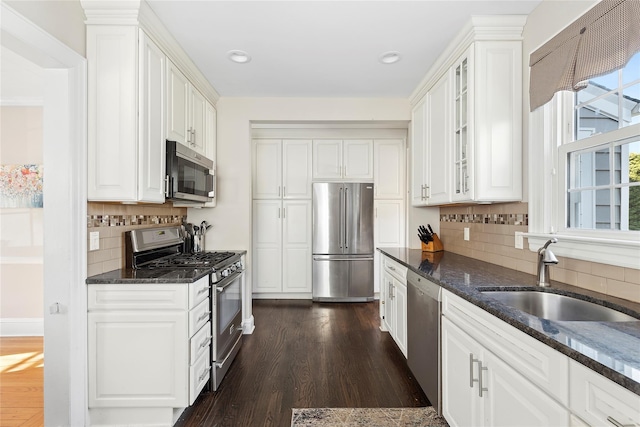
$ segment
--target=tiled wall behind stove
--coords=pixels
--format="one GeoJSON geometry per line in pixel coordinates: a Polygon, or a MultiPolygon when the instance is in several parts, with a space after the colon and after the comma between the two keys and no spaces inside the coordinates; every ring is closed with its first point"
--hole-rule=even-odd
{"type": "MultiPolygon", "coordinates": [[[[125,263],[124,251],[125,253],[124,233],[132,229],[145,228],[174,224],[179,225],[187,216],[187,208],[174,208],[171,204],[157,205],[126,205],[111,203],[93,203],[87,205],[87,235],[89,239],[89,233],[96,231],[100,233],[100,246],[98,250],[88,252],[88,262],[87,275],[91,276],[124,267],[125,263]]],[[[89,241],[86,246],[89,248],[89,241]]]]}
{"type": "MultiPolygon", "coordinates": [[[[515,231],[527,233],[528,229],[528,205],[524,203],[505,203],[488,205],[445,207],[440,208],[440,234],[445,250],[531,274],[536,274],[537,253],[528,250],[528,239],[524,239],[524,249],[515,249],[515,231]],[[470,228],[470,241],[464,241],[463,231],[466,226],[470,228]]],[[[558,256],[559,264],[551,267],[551,279],[561,282],[640,303],[640,270],[567,258],[558,256]]]]}

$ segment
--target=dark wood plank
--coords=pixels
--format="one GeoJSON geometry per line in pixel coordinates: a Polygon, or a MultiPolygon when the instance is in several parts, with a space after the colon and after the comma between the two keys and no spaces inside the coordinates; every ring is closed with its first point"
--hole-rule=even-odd
{"type": "Polygon", "coordinates": [[[245,335],[242,348],[217,392],[204,392],[183,415],[176,425],[180,427],[209,426],[290,426],[291,408],[316,407],[416,407],[430,405],[407,366],[406,360],[389,334],[379,330],[378,303],[312,303],[308,301],[278,300],[255,300],[252,307],[257,330],[251,335],[245,335]]]}

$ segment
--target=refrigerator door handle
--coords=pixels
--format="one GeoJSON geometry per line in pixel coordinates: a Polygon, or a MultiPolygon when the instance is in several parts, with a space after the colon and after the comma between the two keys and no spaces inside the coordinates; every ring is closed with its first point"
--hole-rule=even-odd
{"type": "MultiPolygon", "coordinates": [[[[343,248],[344,236],[344,224],[341,220],[340,222],[339,237],[339,248],[341,249],[343,248]]],[[[341,187],[340,186],[339,193],[340,213],[344,212],[344,208],[343,203],[344,203],[343,192],[343,188],[341,187]]]]}
{"type": "Polygon", "coordinates": [[[373,257],[343,258],[330,258],[327,256],[314,256],[313,259],[315,261],[332,261],[330,262],[337,261],[373,261],[374,259],[373,257]]]}
{"type": "Polygon", "coordinates": [[[347,226],[348,222],[348,196],[347,192],[349,188],[345,187],[344,192],[344,228],[345,232],[344,233],[344,243],[345,249],[348,249],[348,230],[347,226]]]}

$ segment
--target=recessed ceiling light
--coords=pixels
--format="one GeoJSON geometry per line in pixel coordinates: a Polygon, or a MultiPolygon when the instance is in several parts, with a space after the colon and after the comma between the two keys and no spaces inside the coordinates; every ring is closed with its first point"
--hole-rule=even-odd
{"type": "Polygon", "coordinates": [[[384,64],[392,64],[398,62],[401,58],[400,53],[396,51],[389,51],[384,53],[379,56],[379,61],[384,64]]]}
{"type": "Polygon", "coordinates": [[[228,58],[232,61],[238,63],[245,63],[250,62],[251,58],[246,52],[239,50],[232,50],[227,53],[228,58]]]}

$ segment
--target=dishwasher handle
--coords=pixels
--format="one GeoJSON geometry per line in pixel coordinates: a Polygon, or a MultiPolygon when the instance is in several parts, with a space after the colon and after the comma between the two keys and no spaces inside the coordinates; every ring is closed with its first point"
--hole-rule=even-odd
{"type": "Polygon", "coordinates": [[[441,301],[441,286],[418,274],[411,270],[408,270],[407,275],[407,283],[412,286],[425,293],[429,298],[434,299],[439,302],[441,301]]]}

